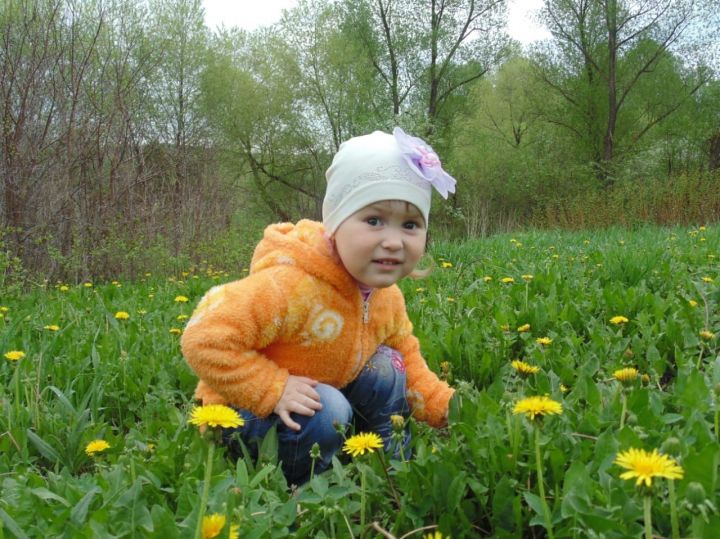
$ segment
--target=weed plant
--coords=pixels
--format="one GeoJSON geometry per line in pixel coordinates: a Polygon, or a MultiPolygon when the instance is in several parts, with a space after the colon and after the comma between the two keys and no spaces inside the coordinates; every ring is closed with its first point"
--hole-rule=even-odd
{"type": "MultiPolygon", "coordinates": [[[[718,437],[720,369],[720,227],[611,229],[601,232],[533,232],[432,246],[437,269],[424,280],[402,282],[409,311],[430,367],[457,388],[446,429],[437,431],[412,421],[412,459],[338,456],[331,469],[297,489],[289,489],[276,463],[274,436],[266,438],[257,461],[228,459],[221,446],[213,453],[206,515],[218,514],[227,518],[217,537],[283,537],[421,537],[428,533],[457,537],[638,537],[649,526],[659,536],[719,537],[720,517],[716,514],[720,460],[718,437]],[[654,479],[651,492],[639,493],[633,482],[621,479],[616,455],[630,448],[659,449],[683,468],[682,480],[654,479]],[[544,394],[562,405],[562,413],[532,422],[512,410],[520,398],[544,394]],[[623,384],[612,374],[623,368],[637,369],[637,378],[623,384]],[[523,375],[511,365],[517,359],[539,370],[523,375]]],[[[209,447],[208,439],[187,423],[196,379],[180,355],[179,335],[195,304],[211,286],[240,276],[202,266],[168,278],[149,274],[135,282],[42,285],[27,291],[2,290],[0,309],[0,537],[192,537],[197,525],[209,447]],[[92,440],[104,440],[110,448],[87,452],[92,440]]]]}

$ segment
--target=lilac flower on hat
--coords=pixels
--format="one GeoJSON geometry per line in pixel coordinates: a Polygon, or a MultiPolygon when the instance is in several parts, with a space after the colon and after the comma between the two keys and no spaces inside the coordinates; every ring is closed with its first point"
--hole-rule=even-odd
{"type": "Polygon", "coordinates": [[[410,167],[417,175],[431,183],[431,184],[443,198],[447,199],[449,193],[455,193],[455,188],[456,180],[448,174],[442,169],[441,162],[438,156],[431,147],[419,138],[408,135],[399,127],[395,127],[393,133],[404,159],[406,160],[410,167]]]}

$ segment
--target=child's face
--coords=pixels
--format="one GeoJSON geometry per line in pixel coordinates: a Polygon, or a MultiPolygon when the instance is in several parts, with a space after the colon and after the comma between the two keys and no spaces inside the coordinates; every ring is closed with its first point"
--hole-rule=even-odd
{"type": "Polygon", "coordinates": [[[427,230],[421,213],[414,205],[401,201],[382,201],[367,206],[353,214],[338,227],[334,237],[337,252],[345,268],[357,281],[366,286],[376,288],[382,288],[390,286],[413,271],[423,254],[426,242],[427,230]]]}

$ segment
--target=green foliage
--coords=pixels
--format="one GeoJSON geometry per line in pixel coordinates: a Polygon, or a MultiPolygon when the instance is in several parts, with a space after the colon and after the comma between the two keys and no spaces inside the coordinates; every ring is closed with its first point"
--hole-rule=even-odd
{"type": "MultiPolygon", "coordinates": [[[[360,526],[361,475],[365,478],[367,520],[397,537],[439,529],[444,535],[510,537],[541,533],[544,522],[533,454],[534,426],[511,410],[519,398],[546,394],[563,404],[563,414],[544,418],[539,426],[546,492],[556,536],[637,537],[642,531],[642,502],[632,483],[619,478],[620,468],[612,463],[619,451],[632,447],[668,451],[684,469],[684,479],[674,481],[682,536],[715,537],[720,530],[720,521],[713,504],[720,490],[719,404],[716,389],[720,383],[720,272],[720,228],[616,228],[601,232],[534,232],[432,246],[437,268],[427,279],[400,283],[428,364],[456,387],[446,429],[437,430],[412,422],[412,458],[402,461],[371,453],[354,460],[338,455],[331,468],[291,494],[274,458],[271,439],[260,462],[228,460],[221,446],[214,453],[207,514],[220,513],[239,527],[240,537],[356,537],[374,532],[360,526]],[[612,376],[616,369],[633,366],[649,378],[623,389],[612,376]],[[516,358],[541,368],[537,374],[522,378],[509,364],[516,358]],[[625,426],[619,430],[623,394],[628,402],[625,426]],[[623,314],[629,322],[614,325],[609,318],[623,314]],[[710,340],[699,336],[703,329],[715,333],[710,340]],[[537,343],[539,336],[553,339],[547,346],[537,343]]],[[[181,356],[176,333],[208,287],[244,273],[190,266],[172,278],[149,275],[135,282],[37,286],[21,294],[1,295],[0,354],[21,349],[27,357],[15,362],[0,357],[0,533],[18,537],[188,537],[196,526],[209,441],[186,422],[196,379],[181,356]],[[104,438],[111,448],[92,457],[84,453],[87,442],[104,438]],[[118,310],[130,313],[127,321],[115,318],[118,310]]],[[[671,534],[666,480],[655,479],[652,511],[655,534],[671,534]]]]}

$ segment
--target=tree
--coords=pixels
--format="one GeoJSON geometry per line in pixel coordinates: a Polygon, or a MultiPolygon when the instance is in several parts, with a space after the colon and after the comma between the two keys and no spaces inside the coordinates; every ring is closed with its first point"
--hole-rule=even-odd
{"type": "Polygon", "coordinates": [[[360,42],[344,26],[347,22],[335,3],[325,0],[303,0],[294,9],[287,11],[278,26],[296,69],[292,72],[297,75],[295,92],[305,105],[307,120],[306,129],[316,132],[318,139],[332,141],[332,150],[336,152],[341,143],[349,137],[366,132],[370,129],[384,123],[377,96],[381,94],[381,88],[360,42]]]}
{"type": "Polygon", "coordinates": [[[505,18],[506,0],[374,0],[346,2],[346,10],[375,70],[383,82],[395,117],[405,113],[415,116],[413,123],[423,127],[426,135],[432,135],[444,113],[451,114],[442,109],[451,99],[498,64],[506,49],[507,39],[502,29],[505,18]]]}
{"type": "Polygon", "coordinates": [[[649,131],[672,114],[708,81],[709,73],[703,67],[697,47],[711,34],[699,31],[703,11],[695,1],[653,0],[638,2],[627,0],[545,0],[543,18],[553,36],[554,47],[545,47],[536,57],[539,77],[562,98],[564,109],[572,110],[572,114],[548,111],[548,120],[575,132],[586,144],[589,156],[596,168],[596,175],[604,184],[612,181],[612,168],[620,150],[629,151],[649,131]],[[676,95],[668,96],[662,104],[656,104],[652,113],[635,116],[640,123],[624,137],[620,136],[621,125],[631,107],[632,98],[645,80],[648,84],[663,85],[658,76],[661,64],[674,63],[674,55],[683,55],[689,68],[684,74],[682,86],[676,95]]]}
{"type": "Polygon", "coordinates": [[[218,37],[203,77],[203,108],[220,143],[229,159],[233,175],[239,179],[249,178],[253,186],[246,195],[257,198],[271,211],[273,220],[291,221],[300,216],[318,215],[324,187],[320,170],[324,171],[330,151],[315,136],[316,129],[310,129],[313,119],[305,116],[308,108],[301,93],[297,91],[301,75],[295,54],[283,41],[277,29],[264,29],[249,35],[243,32],[228,32],[218,37]]]}

